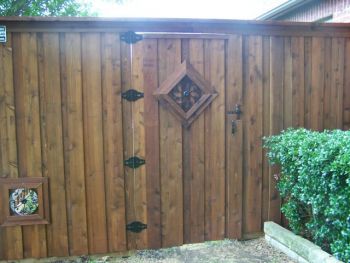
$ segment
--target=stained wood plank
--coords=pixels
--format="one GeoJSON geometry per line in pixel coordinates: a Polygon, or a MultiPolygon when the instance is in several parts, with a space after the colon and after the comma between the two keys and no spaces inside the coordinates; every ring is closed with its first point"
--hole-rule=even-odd
{"type": "MultiPolygon", "coordinates": [[[[263,37],[263,98],[263,136],[270,136],[270,51],[271,53],[270,46],[270,37],[263,37]]],[[[267,150],[263,148],[263,163],[262,170],[263,174],[262,189],[262,223],[269,220],[269,210],[270,190],[269,185],[270,187],[270,180],[274,180],[273,179],[270,174],[270,167],[267,156],[267,150]]]]}
{"type": "Polygon", "coordinates": [[[262,150],[261,146],[262,132],[262,104],[263,100],[262,91],[263,87],[262,62],[262,37],[256,36],[251,36],[247,38],[246,45],[247,58],[246,87],[245,85],[246,91],[244,100],[245,110],[244,118],[245,124],[245,130],[244,155],[246,167],[245,170],[244,193],[243,198],[245,199],[244,218],[245,224],[243,225],[244,229],[244,234],[251,234],[261,231],[261,227],[262,207],[261,203],[262,189],[262,150]]]}
{"type": "MultiPolygon", "coordinates": [[[[14,178],[18,178],[17,140],[16,137],[15,109],[13,78],[13,62],[12,55],[13,51],[12,46],[12,34],[7,34],[7,43],[0,46],[0,128],[0,177],[14,178]]],[[[0,259],[19,259],[23,258],[23,250],[22,231],[20,226],[16,226],[14,227],[0,228],[0,259]]],[[[4,207],[0,207],[0,211],[3,211],[4,207]]],[[[0,216],[4,214],[4,212],[0,212],[0,216]]]]}
{"type": "Polygon", "coordinates": [[[304,50],[304,77],[305,91],[304,95],[305,111],[305,120],[304,127],[310,129],[311,127],[311,93],[312,87],[311,83],[312,77],[311,78],[312,72],[312,38],[310,37],[305,37],[304,50]]]}
{"type": "Polygon", "coordinates": [[[294,37],[291,39],[292,59],[292,105],[292,123],[293,127],[303,127],[305,122],[304,118],[305,118],[304,114],[305,106],[305,96],[304,61],[304,37],[294,37]]]}
{"type": "Polygon", "coordinates": [[[205,40],[205,77],[211,84],[213,88],[218,94],[218,96],[205,111],[205,200],[205,240],[214,240],[223,239],[225,235],[225,146],[225,106],[225,42],[220,40],[205,40]]]}
{"type": "Polygon", "coordinates": [[[103,151],[102,111],[101,70],[100,39],[100,34],[87,33],[82,35],[82,72],[83,94],[83,110],[84,132],[84,147],[85,171],[87,211],[88,235],[89,253],[106,253],[108,248],[107,243],[106,210],[105,212],[105,196],[101,193],[105,193],[103,151]]]}
{"type": "MultiPolygon", "coordinates": [[[[129,190],[133,201],[132,208],[135,219],[144,223],[147,224],[147,199],[146,168],[144,164],[138,168],[133,170],[133,174],[131,178],[132,186],[129,190]]],[[[144,115],[147,114],[144,110],[144,99],[140,99],[132,103],[132,134],[130,134],[133,144],[132,144],[133,155],[140,157],[142,159],[148,159],[145,154],[145,138],[144,115]]],[[[132,46],[131,83],[131,87],[141,92],[144,92],[143,75],[143,42],[140,42],[132,46]]],[[[136,248],[141,249],[147,248],[148,244],[148,231],[147,229],[138,234],[132,233],[129,234],[135,237],[136,248]]]]}
{"type": "Polygon", "coordinates": [[[333,121],[331,119],[331,103],[332,99],[331,97],[331,93],[332,63],[331,64],[332,58],[332,39],[330,38],[325,38],[325,51],[324,58],[325,56],[325,61],[329,61],[329,63],[325,63],[324,68],[324,103],[323,110],[324,128],[326,129],[330,129],[332,125],[333,121]]]}
{"type": "Polygon", "coordinates": [[[64,159],[66,190],[69,251],[70,255],[79,255],[88,253],[88,240],[86,210],[84,152],[83,117],[81,62],[81,39],[80,34],[69,33],[60,35],[60,50],[61,72],[62,106],[64,145],[64,159]]]}
{"type": "Polygon", "coordinates": [[[345,74],[344,80],[344,88],[343,93],[344,91],[343,108],[343,129],[347,130],[350,129],[350,89],[345,87],[350,87],[350,40],[348,37],[345,41],[345,59],[344,76],[345,74]]]}
{"type": "MultiPolygon", "coordinates": [[[[204,213],[205,209],[204,202],[205,156],[204,123],[204,114],[201,114],[191,125],[188,129],[183,129],[183,154],[184,176],[184,191],[188,194],[186,200],[184,200],[185,211],[184,218],[184,230],[185,242],[188,243],[200,242],[204,241],[204,213]]],[[[187,59],[196,70],[204,77],[204,40],[188,40],[188,54],[187,59]]]]}
{"type": "MultiPolygon", "coordinates": [[[[39,96],[38,81],[37,43],[37,41],[35,33],[14,34],[13,42],[14,76],[15,98],[16,117],[18,152],[19,177],[42,177],[42,160],[41,149],[40,126],[39,96]]],[[[46,233],[44,225],[36,225],[34,226],[23,226],[23,237],[24,257],[47,257],[46,233]]]]}
{"type": "MultiPolygon", "coordinates": [[[[243,184],[243,125],[241,120],[236,120],[237,128],[234,134],[232,134],[232,121],[237,117],[226,115],[226,197],[226,237],[231,238],[238,239],[242,238],[242,214],[243,206],[242,202],[243,184]]],[[[226,105],[225,110],[228,111],[233,110],[236,104],[243,105],[243,55],[242,36],[238,35],[235,35],[230,37],[227,43],[226,52],[226,91],[225,95],[226,99],[226,105]]],[[[245,111],[243,107],[241,111],[245,111]]]]}
{"type": "MultiPolygon", "coordinates": [[[[270,46],[271,50],[270,55],[270,135],[274,135],[280,133],[283,128],[283,102],[283,81],[284,69],[283,65],[284,63],[282,59],[284,52],[284,39],[280,37],[271,37],[270,46]]],[[[276,188],[276,181],[273,177],[280,172],[276,167],[270,167],[270,189],[269,212],[269,220],[280,223],[281,219],[280,208],[281,201],[276,188]]]]}
{"type": "Polygon", "coordinates": [[[123,154],[122,107],[121,96],[121,67],[120,40],[118,34],[107,33],[102,36],[101,50],[102,68],[102,85],[103,127],[105,179],[106,199],[107,232],[108,236],[108,250],[111,252],[126,250],[126,233],[124,179],[123,154]]]}
{"type": "Polygon", "coordinates": [[[291,42],[291,38],[287,37],[285,38],[284,39],[284,55],[283,59],[284,63],[284,67],[283,88],[283,129],[285,130],[288,128],[293,126],[293,84],[292,79],[293,81],[292,68],[292,55],[291,42]]]}
{"type": "Polygon", "coordinates": [[[324,95],[324,83],[325,63],[324,59],[325,51],[325,42],[324,38],[312,37],[312,57],[311,80],[311,92],[310,97],[311,95],[310,110],[310,128],[314,130],[323,130],[323,117],[324,95]]]}
{"type": "MultiPolygon", "coordinates": [[[[160,170],[161,178],[162,226],[162,246],[166,247],[171,246],[179,245],[183,243],[183,191],[182,176],[183,172],[182,161],[182,129],[181,124],[173,114],[163,107],[160,107],[159,115],[160,123],[160,170]]],[[[161,39],[158,43],[158,55],[159,61],[158,65],[159,73],[159,83],[162,83],[175,69],[181,62],[181,41],[178,39],[170,39],[165,40],[161,39]]]]}
{"type": "Polygon", "coordinates": [[[38,34],[38,53],[40,58],[39,63],[39,78],[40,100],[41,129],[42,147],[43,171],[43,176],[48,177],[50,182],[49,186],[50,196],[51,223],[47,227],[47,238],[48,256],[68,256],[68,240],[66,214],[65,181],[64,174],[63,141],[61,100],[60,79],[59,41],[59,34],[38,34]]]}
{"type": "Polygon", "coordinates": [[[330,124],[330,128],[335,129],[341,129],[343,124],[343,95],[345,86],[344,85],[344,68],[345,60],[344,62],[345,52],[345,43],[343,38],[332,38],[332,49],[331,72],[331,83],[330,87],[326,86],[325,88],[331,90],[330,96],[331,100],[330,118],[331,122],[330,124]]]}
{"type": "Polygon", "coordinates": [[[147,219],[148,225],[147,229],[148,233],[148,248],[160,248],[162,243],[161,236],[161,214],[160,169],[160,156],[159,147],[160,143],[159,136],[159,117],[158,102],[154,99],[153,94],[158,87],[158,44],[157,40],[145,40],[143,47],[143,81],[145,89],[144,90],[144,110],[146,114],[144,115],[145,135],[145,155],[147,159],[146,167],[147,197],[147,219]]]}

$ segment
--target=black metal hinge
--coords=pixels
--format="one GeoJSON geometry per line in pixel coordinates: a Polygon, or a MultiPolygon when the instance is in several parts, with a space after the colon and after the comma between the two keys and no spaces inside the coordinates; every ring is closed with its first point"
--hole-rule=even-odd
{"type": "Polygon", "coordinates": [[[120,34],[120,39],[128,44],[133,44],[137,42],[142,40],[143,38],[143,36],[135,33],[136,32],[130,31],[123,33],[120,34]]]}
{"type": "Polygon", "coordinates": [[[135,101],[139,99],[144,97],[144,93],[138,91],[134,89],[130,89],[122,93],[122,98],[123,98],[129,101],[135,101]]]}
{"type": "Polygon", "coordinates": [[[139,221],[134,221],[126,225],[126,230],[136,233],[140,233],[143,230],[147,228],[147,225],[139,221]]]}
{"type": "Polygon", "coordinates": [[[133,156],[126,160],[124,160],[124,165],[125,165],[131,168],[135,169],[145,164],[145,160],[140,158],[136,156],[133,156]]]}

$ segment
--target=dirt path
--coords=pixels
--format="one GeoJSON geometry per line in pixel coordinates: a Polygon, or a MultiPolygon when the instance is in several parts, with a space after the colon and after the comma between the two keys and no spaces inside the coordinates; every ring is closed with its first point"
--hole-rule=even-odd
{"type": "Polygon", "coordinates": [[[72,259],[61,260],[40,261],[43,262],[68,263],[83,263],[87,262],[94,263],[115,262],[132,263],[154,263],[178,263],[182,262],[195,263],[213,263],[217,262],[244,263],[293,263],[295,262],[285,255],[268,245],[263,238],[247,241],[223,240],[225,241],[213,241],[196,244],[184,245],[182,246],[156,250],[145,250],[133,252],[130,252],[128,256],[114,255],[83,257],[72,259]]]}

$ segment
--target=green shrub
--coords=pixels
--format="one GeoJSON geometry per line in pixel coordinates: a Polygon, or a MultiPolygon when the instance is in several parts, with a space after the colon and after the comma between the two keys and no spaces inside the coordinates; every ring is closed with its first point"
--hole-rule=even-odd
{"type": "Polygon", "coordinates": [[[294,233],[304,236],[345,262],[350,262],[350,131],[342,131],[338,130],[319,132],[310,131],[303,129],[290,129],[278,135],[264,138],[264,147],[268,149],[268,157],[271,165],[280,165],[281,174],[274,176],[278,179],[277,186],[284,203],[281,209],[289,222],[289,226],[294,233]]]}

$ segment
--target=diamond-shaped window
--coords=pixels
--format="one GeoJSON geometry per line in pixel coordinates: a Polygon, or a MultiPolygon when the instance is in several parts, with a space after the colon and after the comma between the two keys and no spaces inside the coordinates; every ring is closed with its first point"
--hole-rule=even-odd
{"type": "Polygon", "coordinates": [[[185,60],[161,85],[154,94],[162,103],[163,105],[177,116],[185,127],[188,127],[199,115],[212,101],[217,95],[217,94],[211,87],[210,83],[202,77],[200,73],[193,68],[194,67],[185,60]]]}

